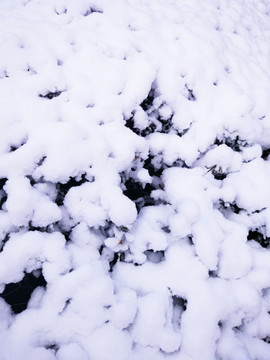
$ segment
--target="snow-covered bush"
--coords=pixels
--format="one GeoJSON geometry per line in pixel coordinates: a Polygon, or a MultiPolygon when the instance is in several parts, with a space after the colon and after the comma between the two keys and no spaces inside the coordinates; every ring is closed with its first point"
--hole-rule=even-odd
{"type": "Polygon", "coordinates": [[[270,360],[270,161],[270,3],[265,0],[144,0],[0,0],[0,323],[0,360],[162,360],[270,360]]]}

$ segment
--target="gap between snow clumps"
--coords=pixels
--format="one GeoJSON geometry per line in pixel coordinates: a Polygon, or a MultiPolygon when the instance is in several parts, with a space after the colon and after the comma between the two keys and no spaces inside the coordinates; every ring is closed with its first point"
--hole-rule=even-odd
{"type": "Polygon", "coordinates": [[[270,2],[265,0],[49,0],[0,0],[0,360],[7,360],[266,360],[270,359],[270,73],[270,2]]]}

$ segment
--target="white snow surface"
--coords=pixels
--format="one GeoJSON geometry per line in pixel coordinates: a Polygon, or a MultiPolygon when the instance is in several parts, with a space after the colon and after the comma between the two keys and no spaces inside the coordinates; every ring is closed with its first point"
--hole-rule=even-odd
{"type": "Polygon", "coordinates": [[[270,1],[263,0],[0,0],[0,360],[248,360],[270,360],[270,42],[270,1]],[[8,286],[22,287],[23,279],[30,274],[45,281],[28,292],[30,299],[22,300],[20,290],[16,289],[17,299],[9,301],[8,286]]]}

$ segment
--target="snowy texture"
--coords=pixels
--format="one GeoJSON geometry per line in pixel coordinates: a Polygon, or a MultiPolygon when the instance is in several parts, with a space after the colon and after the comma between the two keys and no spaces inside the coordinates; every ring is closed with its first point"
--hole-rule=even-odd
{"type": "Polygon", "coordinates": [[[270,3],[264,0],[38,0],[0,0],[0,360],[207,360],[270,360],[270,108],[270,3]]]}

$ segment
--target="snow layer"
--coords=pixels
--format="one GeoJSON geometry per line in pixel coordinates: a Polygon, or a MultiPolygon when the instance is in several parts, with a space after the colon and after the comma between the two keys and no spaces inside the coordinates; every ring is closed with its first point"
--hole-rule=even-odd
{"type": "Polygon", "coordinates": [[[0,0],[0,323],[0,360],[136,360],[269,360],[270,348],[270,162],[270,4],[265,0],[202,0],[0,0]],[[31,275],[32,283],[25,285],[31,275]]]}

